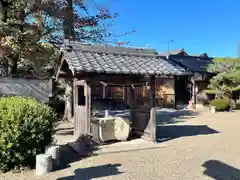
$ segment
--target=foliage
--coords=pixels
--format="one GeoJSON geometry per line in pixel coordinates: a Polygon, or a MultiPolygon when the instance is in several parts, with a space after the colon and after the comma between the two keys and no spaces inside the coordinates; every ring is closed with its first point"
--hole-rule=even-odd
{"type": "MultiPolygon", "coordinates": [[[[206,89],[203,91],[207,94],[217,94],[217,91],[212,89],[206,89]]],[[[240,87],[235,87],[237,88],[233,88],[232,87],[231,92],[235,92],[240,91],[240,87]]]]}
{"type": "Polygon", "coordinates": [[[230,106],[228,100],[226,99],[214,99],[210,101],[210,105],[215,107],[217,111],[223,111],[229,109],[230,106]]]}
{"type": "Polygon", "coordinates": [[[207,94],[216,94],[216,90],[208,89],[207,89],[203,91],[207,94]]]}
{"type": "Polygon", "coordinates": [[[2,53],[1,60],[2,65],[8,71],[8,74],[18,74],[24,71],[31,75],[36,75],[37,71],[51,62],[52,57],[54,53],[54,48],[45,44],[41,41],[43,37],[47,37],[53,30],[45,25],[46,18],[44,21],[37,23],[32,22],[34,16],[41,14],[40,10],[34,9],[34,4],[25,0],[13,0],[5,2],[4,11],[8,12],[2,17],[0,33],[0,49],[2,53]]]}
{"type": "Polygon", "coordinates": [[[212,73],[216,73],[216,74],[210,81],[208,88],[215,91],[217,96],[219,97],[223,97],[224,94],[230,93],[240,87],[240,59],[222,58],[217,58],[219,59],[214,59],[212,64],[208,67],[208,71],[212,73]]]}
{"type": "Polygon", "coordinates": [[[55,128],[56,122],[56,116],[53,110],[49,106],[39,103],[35,100],[31,99],[27,99],[20,97],[1,97],[0,100],[0,165],[0,170],[6,171],[15,167],[30,166],[30,167],[35,164],[35,155],[44,152],[44,148],[52,142],[52,136],[55,128]]]}

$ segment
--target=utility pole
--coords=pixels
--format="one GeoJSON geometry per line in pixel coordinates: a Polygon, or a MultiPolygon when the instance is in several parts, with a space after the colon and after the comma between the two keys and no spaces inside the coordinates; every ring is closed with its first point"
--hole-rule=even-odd
{"type": "Polygon", "coordinates": [[[174,40],[169,40],[167,41],[166,42],[168,46],[168,53],[170,53],[170,46],[172,42],[173,44],[174,40]]]}

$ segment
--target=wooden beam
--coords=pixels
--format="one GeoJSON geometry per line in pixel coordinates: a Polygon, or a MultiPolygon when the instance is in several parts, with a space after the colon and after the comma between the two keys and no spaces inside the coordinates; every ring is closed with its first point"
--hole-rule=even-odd
{"type": "Polygon", "coordinates": [[[102,81],[108,83],[121,84],[134,83],[138,83],[142,81],[146,81],[146,78],[144,76],[140,75],[135,75],[117,74],[108,74],[90,73],[80,73],[82,74],[77,74],[75,75],[79,77],[79,79],[85,79],[93,82],[94,81],[98,82],[102,81]]]}
{"type": "Polygon", "coordinates": [[[86,83],[86,81],[84,80],[77,80],[75,77],[75,85],[82,85],[86,83]]]}

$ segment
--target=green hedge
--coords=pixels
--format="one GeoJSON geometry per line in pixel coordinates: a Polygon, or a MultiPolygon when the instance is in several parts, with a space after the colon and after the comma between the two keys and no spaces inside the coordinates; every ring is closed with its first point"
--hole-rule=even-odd
{"type": "Polygon", "coordinates": [[[213,99],[215,100],[211,100],[210,103],[211,106],[214,106],[217,111],[223,111],[228,110],[230,106],[228,100],[226,99],[213,99]]]}
{"type": "Polygon", "coordinates": [[[49,145],[52,141],[54,131],[57,120],[56,115],[53,110],[49,106],[39,103],[33,99],[28,99],[20,97],[2,97],[0,100],[0,170],[5,171],[15,168],[26,167],[32,167],[35,163],[35,158],[36,154],[44,152],[45,146],[49,145]]]}
{"type": "MultiPolygon", "coordinates": [[[[207,94],[217,94],[217,91],[215,90],[210,89],[206,89],[203,91],[207,94]]],[[[240,91],[240,87],[235,88],[231,89],[232,92],[236,92],[240,91]]]]}

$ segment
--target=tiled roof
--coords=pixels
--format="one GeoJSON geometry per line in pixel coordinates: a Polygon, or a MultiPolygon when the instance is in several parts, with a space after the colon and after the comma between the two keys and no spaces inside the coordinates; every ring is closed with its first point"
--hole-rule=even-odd
{"type": "Polygon", "coordinates": [[[184,67],[188,70],[194,72],[200,72],[204,73],[207,72],[207,68],[210,63],[212,63],[212,59],[214,58],[205,57],[189,56],[185,56],[171,55],[167,58],[170,60],[176,63],[177,63],[183,67],[184,67]]]}
{"type": "Polygon", "coordinates": [[[141,49],[131,48],[117,47],[98,45],[84,45],[76,43],[70,43],[67,45],[65,45],[65,50],[63,50],[63,60],[66,61],[73,73],[82,72],[92,72],[114,74],[123,74],[162,75],[179,75],[187,73],[185,69],[175,63],[169,61],[156,55],[158,53],[154,50],[150,49],[141,49]]]}
{"type": "Polygon", "coordinates": [[[35,98],[37,100],[44,103],[49,101],[49,96],[51,93],[51,88],[49,82],[49,80],[45,79],[42,80],[34,79],[14,78],[10,79],[6,77],[0,77],[0,96],[19,96],[35,98]]]}

